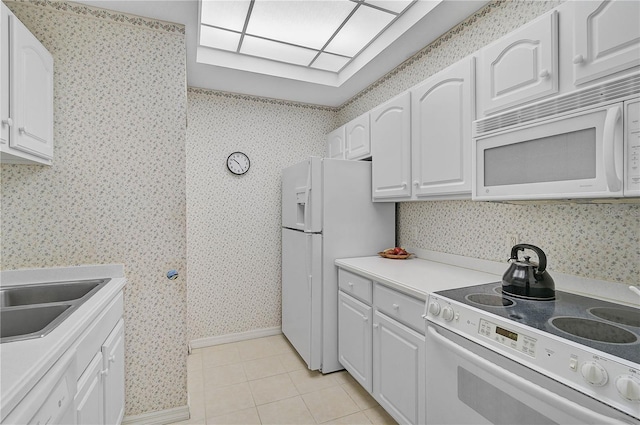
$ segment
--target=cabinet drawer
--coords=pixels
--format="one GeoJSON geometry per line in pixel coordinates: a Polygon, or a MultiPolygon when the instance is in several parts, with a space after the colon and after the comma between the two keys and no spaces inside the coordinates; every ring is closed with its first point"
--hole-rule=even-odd
{"type": "Polygon", "coordinates": [[[420,300],[396,291],[377,283],[374,287],[374,303],[377,310],[383,312],[389,316],[403,323],[424,335],[425,331],[425,323],[422,314],[424,313],[425,301],[420,300]]]}
{"type": "Polygon", "coordinates": [[[339,269],[339,287],[342,291],[371,305],[372,301],[372,281],[363,277],[342,269],[339,269]]]}

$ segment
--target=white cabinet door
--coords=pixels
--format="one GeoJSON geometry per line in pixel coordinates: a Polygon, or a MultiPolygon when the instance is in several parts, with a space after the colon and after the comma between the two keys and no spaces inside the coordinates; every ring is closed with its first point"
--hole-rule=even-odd
{"type": "Polygon", "coordinates": [[[125,384],[124,379],[124,322],[121,318],[120,320],[103,344],[101,348],[101,352],[103,357],[104,383],[104,423],[108,425],[119,424],[122,422],[124,415],[124,388],[125,384]]]}
{"type": "Polygon", "coordinates": [[[372,389],[372,319],[372,307],[366,305],[341,291],[339,291],[338,325],[339,341],[339,361],[345,368],[360,384],[364,388],[371,393],[372,389]]]}
{"type": "Polygon", "coordinates": [[[9,23],[8,25],[9,16],[7,12],[7,8],[4,4],[0,4],[0,13],[0,146],[4,149],[8,146],[9,140],[9,71],[9,23]]]}
{"type": "Polygon", "coordinates": [[[325,156],[328,158],[339,159],[345,159],[345,126],[342,126],[327,135],[326,150],[325,156]]]}
{"type": "Polygon", "coordinates": [[[411,176],[411,139],[410,92],[406,92],[373,109],[370,116],[371,130],[372,164],[372,180],[373,200],[378,201],[396,201],[400,198],[408,199],[411,194],[410,180],[411,176]]]}
{"type": "Polygon", "coordinates": [[[425,424],[425,418],[425,337],[376,311],[374,315],[373,332],[373,395],[383,408],[395,418],[399,423],[410,424],[425,424]]]}
{"type": "Polygon", "coordinates": [[[412,135],[411,140],[413,194],[417,199],[430,197],[435,198],[442,197],[471,198],[471,129],[474,116],[473,80],[474,58],[467,58],[440,72],[411,90],[412,135]]]}
{"type": "Polygon", "coordinates": [[[14,120],[10,143],[12,147],[38,157],[49,159],[53,158],[53,59],[51,55],[44,47],[15,16],[10,16],[11,39],[11,96],[10,103],[11,114],[14,120]]]}
{"type": "Polygon", "coordinates": [[[345,125],[346,129],[345,140],[346,159],[355,160],[367,158],[371,156],[370,132],[369,113],[366,113],[351,121],[345,125]]]}
{"type": "Polygon", "coordinates": [[[479,112],[484,116],[553,94],[558,92],[558,11],[552,11],[513,32],[484,48],[479,52],[478,65],[478,92],[479,112]]]}
{"type": "Polygon", "coordinates": [[[104,402],[103,398],[104,394],[103,383],[103,362],[102,355],[99,351],[89,364],[78,381],[78,390],[75,397],[76,415],[77,423],[85,425],[100,425],[104,423],[104,402]]]}
{"type": "Polygon", "coordinates": [[[574,48],[573,54],[574,72],[574,84],[579,85],[604,76],[636,66],[640,65],[640,2],[635,1],[614,0],[616,1],[572,1],[574,20],[574,34],[573,38],[574,48]]]}

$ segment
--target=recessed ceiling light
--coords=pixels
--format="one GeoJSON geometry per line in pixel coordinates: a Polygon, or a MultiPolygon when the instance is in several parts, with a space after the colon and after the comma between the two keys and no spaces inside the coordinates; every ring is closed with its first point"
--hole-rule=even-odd
{"type": "MultiPolygon", "coordinates": [[[[346,69],[350,77],[363,65],[361,60],[354,66],[354,58],[366,51],[368,60],[381,52],[433,8],[413,7],[417,0],[200,0],[200,22],[198,62],[233,68],[233,54],[237,57],[238,69],[334,86],[338,86],[345,80],[340,76],[346,69]],[[391,28],[395,28],[392,37],[379,37],[391,28]],[[411,9],[417,9],[415,16],[411,15],[411,9]],[[285,73],[283,66],[292,67],[285,73]]],[[[442,0],[428,1],[435,5],[442,0]]]]}

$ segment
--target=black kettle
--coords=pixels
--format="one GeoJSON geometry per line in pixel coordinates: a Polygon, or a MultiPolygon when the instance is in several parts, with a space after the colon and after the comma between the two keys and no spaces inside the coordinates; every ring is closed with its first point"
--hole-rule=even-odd
{"type": "Polygon", "coordinates": [[[510,266],[504,274],[502,278],[502,292],[507,295],[522,298],[534,300],[555,300],[555,282],[545,269],[547,261],[546,256],[542,250],[534,245],[524,244],[519,244],[512,247],[509,260],[510,266]],[[534,250],[538,257],[540,263],[530,262],[530,256],[524,256],[524,260],[518,259],[518,252],[526,249],[534,250]]]}

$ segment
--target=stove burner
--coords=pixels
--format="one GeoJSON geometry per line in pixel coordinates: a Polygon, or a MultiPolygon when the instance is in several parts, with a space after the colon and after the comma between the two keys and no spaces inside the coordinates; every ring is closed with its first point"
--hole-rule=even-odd
{"type": "Polygon", "coordinates": [[[627,344],[636,342],[637,338],[634,334],[624,329],[617,326],[594,320],[571,317],[558,317],[551,319],[551,324],[558,329],[572,335],[594,341],[616,344],[627,344]]]}
{"type": "Polygon", "coordinates": [[[632,310],[601,307],[597,307],[589,310],[591,314],[602,319],[624,325],[636,327],[640,327],[640,310],[636,312],[632,310]]]}
{"type": "Polygon", "coordinates": [[[487,306],[500,307],[507,307],[511,306],[515,303],[511,299],[505,298],[501,296],[488,294],[474,293],[476,294],[470,294],[465,297],[470,302],[487,306]]]}

